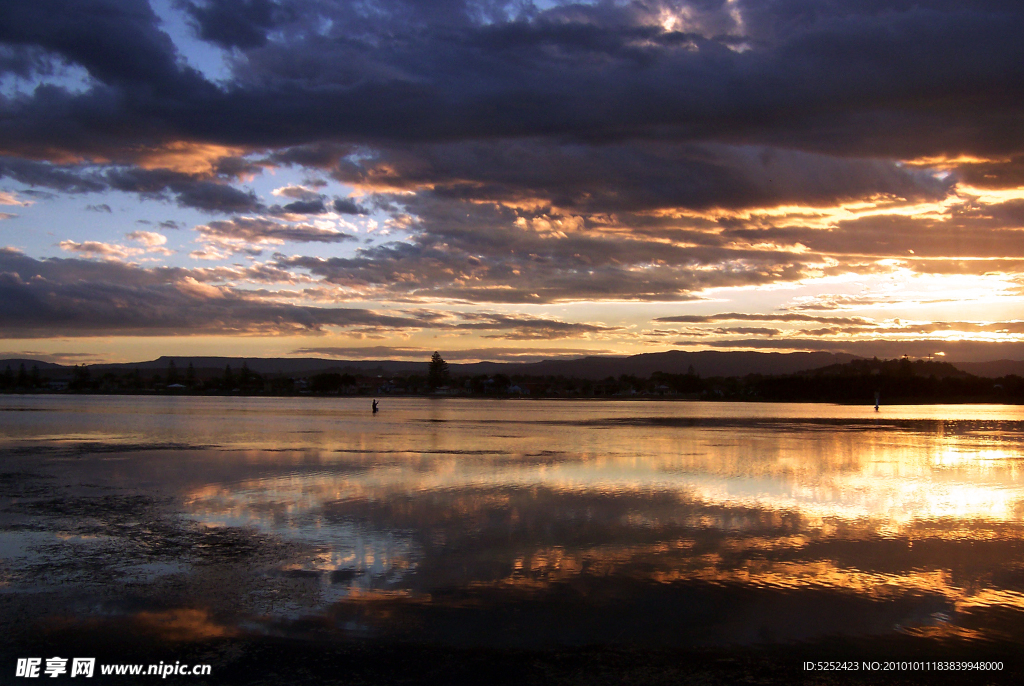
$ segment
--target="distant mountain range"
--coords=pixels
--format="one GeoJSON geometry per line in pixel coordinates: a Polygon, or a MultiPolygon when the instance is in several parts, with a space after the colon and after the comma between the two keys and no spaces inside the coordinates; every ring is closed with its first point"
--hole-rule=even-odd
{"type": "MultiPolygon", "coordinates": [[[[549,360],[531,363],[489,362],[449,364],[451,373],[458,376],[495,375],[563,376],[580,379],[599,380],[624,374],[645,378],[656,372],[685,375],[691,366],[700,377],[738,377],[750,374],[783,375],[844,364],[858,358],[850,354],[817,352],[775,353],[732,351],[669,351],[628,356],[594,356],[575,359],[549,360]]],[[[260,374],[305,377],[324,372],[389,375],[394,374],[427,374],[428,362],[384,360],[343,360],[320,358],[268,358],[163,356],[155,360],[132,363],[86,365],[92,374],[102,374],[109,371],[120,375],[135,370],[150,373],[164,373],[172,360],[181,373],[191,364],[199,375],[221,374],[228,364],[237,372],[244,364],[251,370],[260,374]]],[[[973,375],[992,378],[1015,374],[1024,376],[1024,361],[999,360],[987,362],[952,362],[959,369],[973,375]]],[[[15,373],[23,363],[28,371],[35,365],[42,375],[49,378],[69,376],[74,366],[21,358],[0,359],[0,372],[9,365],[15,373]]]]}
{"type": "MultiPolygon", "coordinates": [[[[503,374],[507,375],[562,376],[594,380],[623,375],[648,377],[655,372],[685,374],[691,366],[702,377],[788,374],[847,362],[856,358],[851,355],[819,352],[779,353],[702,351],[698,352],[670,351],[624,357],[596,356],[567,360],[549,360],[532,363],[449,363],[451,374],[462,376],[503,374]]],[[[428,361],[418,362],[386,360],[363,361],[309,358],[177,357],[163,356],[155,360],[133,363],[87,365],[92,374],[102,374],[109,371],[122,374],[138,369],[143,372],[165,372],[172,360],[180,373],[191,364],[197,373],[213,371],[221,372],[229,365],[237,371],[245,364],[252,372],[303,377],[329,371],[368,374],[427,373],[428,361]]],[[[34,365],[47,377],[70,372],[74,367],[27,359],[0,359],[0,370],[9,365],[16,372],[22,363],[29,369],[34,365]]]]}
{"type": "Polygon", "coordinates": [[[997,361],[977,362],[953,362],[954,366],[968,373],[981,377],[998,378],[1010,375],[1016,375],[1024,377],[1024,361],[1006,360],[995,360],[997,361]]]}

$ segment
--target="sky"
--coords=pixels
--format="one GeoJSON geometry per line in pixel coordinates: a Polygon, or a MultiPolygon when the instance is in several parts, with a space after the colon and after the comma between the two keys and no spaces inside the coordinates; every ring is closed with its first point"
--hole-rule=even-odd
{"type": "Polygon", "coordinates": [[[1011,0],[740,0],[547,2],[485,0],[35,0],[0,3],[0,355],[67,363],[138,361],[165,355],[288,356],[427,360],[436,349],[449,361],[522,360],[683,350],[824,351],[956,361],[1024,358],[1024,6],[1011,0]]]}

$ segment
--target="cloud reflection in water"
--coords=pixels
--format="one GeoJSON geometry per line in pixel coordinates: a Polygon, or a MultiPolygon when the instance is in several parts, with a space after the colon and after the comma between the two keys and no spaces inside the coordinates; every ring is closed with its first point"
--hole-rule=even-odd
{"type": "Polygon", "coordinates": [[[423,631],[456,641],[506,643],[616,641],[715,643],[803,640],[833,634],[882,634],[900,631],[938,637],[1008,638],[1020,627],[1024,586],[1021,520],[1024,498],[1018,465],[1023,426],[1015,408],[994,411],[994,416],[955,421],[956,413],[910,409],[902,419],[875,420],[859,408],[815,407],[834,416],[823,419],[801,409],[770,408],[797,416],[766,417],[764,406],[723,405],[716,416],[686,417],[695,405],[529,403],[431,404],[426,422],[415,401],[389,401],[398,416],[368,434],[363,423],[336,427],[284,474],[250,475],[257,465],[288,463],[287,454],[251,452],[238,481],[223,481],[190,491],[185,501],[188,515],[208,523],[257,526],[266,532],[312,541],[325,551],[304,568],[321,571],[322,601],[316,621],[332,627],[368,627],[372,631],[411,637],[423,631]]]}

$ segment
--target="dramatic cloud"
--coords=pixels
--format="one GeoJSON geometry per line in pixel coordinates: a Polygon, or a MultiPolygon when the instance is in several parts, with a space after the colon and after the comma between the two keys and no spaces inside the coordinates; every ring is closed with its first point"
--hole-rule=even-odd
{"type": "MultiPolygon", "coordinates": [[[[210,212],[230,213],[261,209],[261,205],[251,191],[240,190],[222,181],[165,169],[152,170],[133,167],[116,166],[105,169],[92,165],[59,165],[30,161],[0,158],[0,177],[6,176],[33,187],[43,187],[67,193],[96,193],[111,190],[133,193],[152,199],[166,199],[173,195],[179,206],[190,207],[210,212]]],[[[88,206],[91,210],[109,212],[109,204],[104,203],[88,206]]]]}
{"type": "Polygon", "coordinates": [[[332,205],[334,211],[340,214],[367,214],[367,210],[359,205],[354,201],[350,199],[335,199],[332,205]]]}
{"type": "Polygon", "coordinates": [[[456,137],[560,135],[586,140],[636,138],[711,138],[868,156],[915,157],[967,150],[1020,149],[1015,114],[1022,80],[1019,7],[1001,2],[915,2],[816,4],[811,12],[798,0],[781,2],[565,4],[542,10],[513,3],[472,2],[416,4],[393,0],[358,3],[314,3],[307,0],[181,2],[204,40],[239,50],[229,88],[219,88],[178,60],[177,49],[147,5],[125,0],[87,0],[71,4],[42,0],[4,11],[0,41],[13,49],[42,50],[85,69],[97,85],[81,93],[53,88],[14,102],[0,134],[8,151],[87,153],[103,147],[125,150],[138,141],[153,145],[184,137],[252,147],[316,145],[319,140],[438,140],[456,137]]]}
{"type": "Polygon", "coordinates": [[[253,193],[239,190],[229,185],[199,178],[183,173],[166,170],[150,170],[132,168],[111,170],[102,176],[112,190],[137,193],[151,197],[162,197],[169,192],[174,194],[179,205],[214,212],[229,213],[249,211],[259,209],[260,205],[253,193]]]}
{"type": "Polygon", "coordinates": [[[631,142],[597,146],[530,139],[511,142],[480,142],[385,149],[376,156],[343,162],[333,173],[336,179],[361,187],[383,190],[417,190],[431,187],[438,195],[466,200],[489,200],[528,206],[549,205],[578,211],[603,212],[722,207],[738,208],[793,204],[833,204],[837,201],[885,194],[908,198],[937,198],[946,195],[952,180],[941,181],[928,173],[880,160],[851,160],[759,147],[631,142]]]}
{"type": "MultiPolygon", "coordinates": [[[[70,259],[35,260],[11,249],[0,249],[0,326],[9,338],[42,338],[51,336],[144,335],[254,334],[271,335],[322,333],[325,327],[375,327],[392,330],[429,327],[439,317],[429,312],[420,317],[384,314],[365,309],[306,307],[265,301],[233,289],[206,284],[192,277],[186,270],[165,269],[149,270],[123,264],[70,259]]],[[[100,255],[113,248],[101,244],[94,246],[100,255]]]]}
{"type": "Polygon", "coordinates": [[[282,23],[293,18],[294,9],[283,7],[269,0],[210,0],[200,3],[183,0],[180,4],[186,9],[195,22],[200,37],[226,48],[250,48],[263,46],[267,41],[267,32],[282,23]]]}
{"type": "Polygon", "coordinates": [[[480,204],[464,205],[422,194],[405,202],[416,217],[412,239],[359,249],[353,258],[292,257],[279,259],[280,266],[305,269],[330,283],[355,288],[383,289],[394,295],[487,302],[532,303],[594,299],[647,300],[691,300],[705,288],[753,285],[802,277],[814,262],[796,252],[730,248],[711,235],[706,245],[684,245],[638,239],[598,224],[592,229],[578,217],[553,218],[546,215],[525,216],[505,207],[480,204]]]}
{"type": "Polygon", "coordinates": [[[496,338],[512,340],[548,340],[608,335],[622,332],[624,328],[588,323],[568,322],[544,318],[487,313],[460,313],[459,317],[462,321],[447,326],[456,330],[491,331],[500,331],[500,333],[485,334],[484,338],[496,338]]]}
{"type": "MultiPolygon", "coordinates": [[[[128,334],[181,327],[188,332],[343,332],[354,339],[430,331],[463,340],[462,349],[489,350],[488,338],[525,351],[532,340],[585,340],[606,350],[637,351],[684,341],[703,346],[799,348],[840,345],[840,339],[961,337],[1013,344],[1024,336],[1010,316],[1024,295],[1024,9],[1008,0],[624,0],[620,2],[215,0],[173,0],[155,7],[141,0],[36,0],[0,8],[0,204],[18,209],[2,213],[8,261],[22,266],[4,271],[13,305],[37,301],[51,308],[10,314],[11,331],[43,335],[45,312],[72,317],[68,330],[128,334]],[[90,264],[104,272],[72,280],[90,264]]],[[[402,339],[390,349],[428,349],[430,343],[402,339]]]]}
{"type": "Polygon", "coordinates": [[[309,224],[286,224],[263,218],[237,217],[230,220],[214,221],[196,228],[202,239],[221,247],[236,241],[248,244],[280,244],[286,242],[338,243],[355,239],[351,235],[331,229],[320,228],[309,224]]]}
{"type": "Polygon", "coordinates": [[[871,324],[870,320],[857,317],[831,317],[792,313],[773,314],[723,313],[711,315],[683,315],[657,318],[653,321],[669,323],[708,323],[728,321],[788,322],[808,322],[841,325],[864,325],[871,324]]]}

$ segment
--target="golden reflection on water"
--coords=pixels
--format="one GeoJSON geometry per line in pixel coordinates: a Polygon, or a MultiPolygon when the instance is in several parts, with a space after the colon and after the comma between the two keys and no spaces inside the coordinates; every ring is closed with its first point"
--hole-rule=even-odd
{"type": "MultiPolygon", "coordinates": [[[[388,399],[374,418],[359,401],[251,403],[234,406],[211,402],[143,416],[117,439],[195,443],[180,474],[183,514],[208,526],[242,526],[311,543],[317,551],[280,573],[319,572],[324,616],[345,615],[344,607],[358,605],[361,622],[380,607],[375,627],[397,622],[396,614],[519,602],[586,582],[583,593],[632,598],[680,589],[713,587],[760,598],[742,619],[787,637],[774,615],[807,612],[816,604],[864,614],[857,631],[899,631],[934,637],[1006,637],[1006,613],[1024,618],[1024,410],[1013,407],[938,407],[886,408],[877,415],[868,407],[691,403],[477,402],[388,399]]],[[[840,613],[806,631],[839,632],[849,617],[840,613]]],[[[728,620],[717,619],[722,640],[748,640],[728,620]]],[[[84,425],[72,428],[75,441],[112,433],[84,425]]]]}
{"type": "Polygon", "coordinates": [[[1020,574],[1024,484],[1021,477],[1022,415],[1014,408],[966,421],[930,416],[879,420],[841,408],[830,418],[810,416],[803,407],[794,418],[744,417],[738,405],[721,415],[676,422],[663,410],[655,423],[635,411],[641,404],[602,415],[601,407],[571,408],[568,417],[559,416],[559,406],[502,419],[466,408],[444,420],[411,415],[380,433],[326,431],[300,453],[245,451],[249,465],[296,466],[285,473],[199,487],[186,494],[186,510],[201,521],[251,525],[320,539],[345,549],[310,564],[324,570],[332,565],[400,572],[386,583],[363,576],[334,600],[372,605],[376,598],[413,597],[443,605],[430,591],[439,584],[538,592],[581,578],[624,578],[665,585],[695,583],[783,592],[836,591],[879,602],[927,596],[943,610],[906,618],[897,628],[930,636],[996,636],[1000,630],[969,625],[972,613],[985,607],[1024,611],[1020,574]],[[960,560],[976,542],[995,546],[979,568],[960,560]],[[385,557],[366,543],[386,533],[394,539],[385,557]],[[347,526],[364,538],[357,543],[324,534],[347,526]],[[947,549],[915,555],[915,543],[946,541],[947,549]],[[990,577],[1001,570],[1010,587],[997,588],[990,577]],[[879,545],[894,541],[904,549],[897,557],[879,545]],[[470,570],[459,572],[444,567],[460,564],[470,570]]]}

